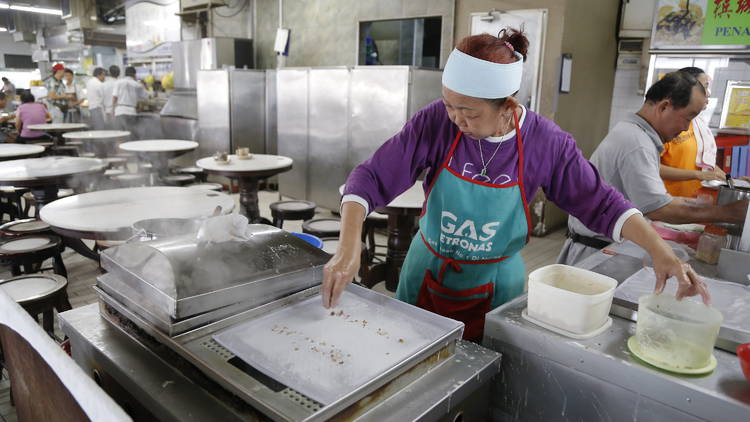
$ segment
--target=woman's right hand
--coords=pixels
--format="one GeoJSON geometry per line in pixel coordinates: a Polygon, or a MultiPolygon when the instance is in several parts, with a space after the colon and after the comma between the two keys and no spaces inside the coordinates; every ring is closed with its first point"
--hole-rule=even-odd
{"type": "Polygon", "coordinates": [[[345,249],[340,246],[336,253],[323,268],[323,280],[321,293],[324,307],[331,308],[336,306],[344,290],[348,284],[352,282],[360,267],[361,246],[361,242],[357,242],[354,247],[345,249]]]}

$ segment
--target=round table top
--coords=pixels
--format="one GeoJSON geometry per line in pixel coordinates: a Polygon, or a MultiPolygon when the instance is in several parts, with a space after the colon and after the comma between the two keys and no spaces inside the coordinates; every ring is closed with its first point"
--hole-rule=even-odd
{"type": "Polygon", "coordinates": [[[0,145],[0,158],[16,157],[32,155],[41,153],[45,151],[44,147],[39,145],[29,144],[4,143],[0,145]]]}
{"type": "Polygon", "coordinates": [[[83,123],[45,123],[41,124],[28,125],[30,130],[50,132],[63,132],[79,130],[85,129],[89,126],[83,123]]]}
{"type": "Polygon", "coordinates": [[[260,154],[252,154],[251,158],[245,159],[238,159],[236,155],[229,155],[230,162],[226,164],[220,164],[212,157],[207,157],[199,159],[196,163],[197,166],[209,172],[220,174],[238,176],[246,175],[271,174],[279,173],[291,169],[293,162],[291,158],[283,156],[260,154]]]}
{"type": "Polygon", "coordinates": [[[57,200],[42,208],[40,214],[41,219],[49,224],[56,231],[66,236],[104,240],[124,240],[130,238],[132,224],[139,220],[158,218],[196,218],[210,216],[215,210],[217,206],[221,206],[224,213],[231,212],[235,204],[234,199],[228,195],[223,193],[179,187],[156,186],[105,190],[80,194],[57,200]]]}
{"type": "MultiPolygon", "coordinates": [[[[425,200],[425,196],[422,181],[416,181],[411,187],[391,201],[386,208],[421,209],[425,200]]],[[[345,184],[340,186],[339,193],[343,195],[345,184]]]]}
{"type": "Polygon", "coordinates": [[[95,130],[91,131],[81,131],[69,132],[62,135],[65,139],[88,141],[86,140],[97,141],[101,140],[106,141],[116,139],[128,138],[132,133],[128,131],[114,130],[95,130]]]}
{"type": "Polygon", "coordinates": [[[182,140],[159,139],[154,140],[146,140],[125,142],[120,144],[119,148],[125,151],[132,152],[155,153],[166,153],[188,151],[196,149],[199,145],[197,142],[182,140]]]}
{"type": "Polygon", "coordinates": [[[0,162],[0,185],[29,186],[36,186],[61,180],[71,176],[103,171],[106,166],[104,161],[93,158],[58,156],[23,159],[0,162]]]}

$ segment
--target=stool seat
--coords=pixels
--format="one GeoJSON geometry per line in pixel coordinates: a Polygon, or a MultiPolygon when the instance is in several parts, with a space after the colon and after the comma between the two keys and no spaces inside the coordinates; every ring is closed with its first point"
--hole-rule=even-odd
{"type": "Polygon", "coordinates": [[[104,175],[106,177],[110,177],[116,176],[123,175],[127,173],[127,171],[123,169],[114,169],[110,168],[112,169],[105,170],[104,175]]]}
{"type": "Polygon", "coordinates": [[[31,218],[29,219],[17,220],[0,225],[0,234],[11,237],[20,236],[30,234],[44,233],[50,231],[50,225],[47,223],[37,219],[31,218]]]}
{"type": "Polygon", "coordinates": [[[72,309],[67,293],[67,279],[61,275],[41,274],[23,275],[0,281],[0,289],[3,290],[35,319],[42,313],[42,325],[45,331],[53,336],[54,328],[53,310],[56,309],[60,312],[72,309]]]}
{"type": "Polygon", "coordinates": [[[107,164],[107,168],[111,168],[124,167],[126,166],[128,160],[124,157],[109,157],[101,159],[107,164]]]}
{"type": "Polygon", "coordinates": [[[21,268],[25,274],[33,273],[39,271],[39,267],[46,259],[53,258],[54,262],[53,269],[55,273],[63,276],[67,276],[67,271],[65,267],[60,254],[63,248],[61,238],[57,236],[49,234],[29,234],[31,235],[20,236],[0,241],[0,260],[9,261],[11,265],[11,272],[13,276],[22,275],[21,268]]]}
{"type": "Polygon", "coordinates": [[[30,275],[24,275],[0,281],[0,287],[15,301],[21,305],[48,297],[66,288],[68,284],[66,278],[58,275],[42,274],[34,274],[30,275]]]}
{"type": "Polygon", "coordinates": [[[79,157],[92,158],[96,158],[96,154],[89,152],[84,152],[86,153],[81,153],[80,152],[79,157]]]}
{"type": "Polygon", "coordinates": [[[366,218],[370,220],[377,221],[383,221],[387,222],[388,218],[388,215],[373,211],[366,218]]]}
{"type": "Polygon", "coordinates": [[[289,200],[285,201],[278,201],[270,204],[271,213],[273,218],[273,225],[280,228],[282,227],[285,220],[307,220],[312,219],[315,215],[315,210],[317,206],[314,202],[302,200],[289,200]]]}
{"type": "Polygon", "coordinates": [[[317,219],[305,221],[302,225],[303,233],[313,234],[319,237],[339,237],[341,227],[341,223],[339,219],[331,218],[320,218],[322,219],[317,219]]]}
{"type": "Polygon", "coordinates": [[[61,241],[59,237],[51,235],[29,235],[24,237],[5,240],[0,242],[0,257],[12,257],[18,255],[37,253],[46,251],[50,249],[59,248],[61,241]]]}
{"type": "Polygon", "coordinates": [[[183,167],[181,168],[177,168],[173,171],[176,173],[185,174],[199,174],[204,172],[203,168],[197,167],[183,167]]]}
{"type": "Polygon", "coordinates": [[[196,183],[198,184],[187,185],[186,187],[193,189],[207,190],[214,191],[221,191],[223,190],[223,186],[221,184],[217,183],[196,183]]]}
{"type": "Polygon", "coordinates": [[[177,174],[173,175],[169,175],[161,177],[161,180],[165,183],[169,185],[179,186],[183,186],[194,183],[196,181],[196,177],[191,174],[177,174]]]}

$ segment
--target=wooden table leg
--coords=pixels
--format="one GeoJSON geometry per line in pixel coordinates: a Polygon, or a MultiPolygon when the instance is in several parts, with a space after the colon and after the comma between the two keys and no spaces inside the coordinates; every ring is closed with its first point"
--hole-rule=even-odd
{"type": "Polygon", "coordinates": [[[93,260],[99,262],[100,258],[99,254],[86,246],[81,239],[63,236],[62,239],[65,246],[69,247],[76,252],[81,255],[85,257],[93,260]]]}
{"type": "Polygon", "coordinates": [[[241,207],[240,212],[247,217],[250,222],[255,222],[260,219],[260,214],[258,202],[258,179],[254,177],[241,177],[239,180],[239,185],[240,203],[241,207]]]}

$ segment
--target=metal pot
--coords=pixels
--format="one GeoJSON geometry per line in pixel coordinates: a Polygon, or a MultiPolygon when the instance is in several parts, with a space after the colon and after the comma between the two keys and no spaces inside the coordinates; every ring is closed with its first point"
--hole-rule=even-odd
{"type": "Polygon", "coordinates": [[[201,225],[201,221],[197,219],[177,218],[156,218],[137,221],[132,225],[133,235],[132,241],[146,241],[169,237],[184,235],[192,233],[197,233],[201,225]]]}
{"type": "MultiPolygon", "coordinates": [[[[750,199],[750,189],[746,188],[738,187],[731,188],[725,185],[719,187],[719,192],[717,200],[717,205],[724,205],[745,199],[750,199]]],[[[743,225],[741,224],[720,223],[719,226],[724,227],[728,230],[727,241],[727,248],[737,250],[739,246],[740,237],[742,233],[743,225]]]]}
{"type": "Polygon", "coordinates": [[[720,186],[719,191],[717,203],[719,205],[723,205],[738,201],[744,199],[750,199],[750,188],[745,188],[739,187],[731,188],[727,186],[720,186]]]}

